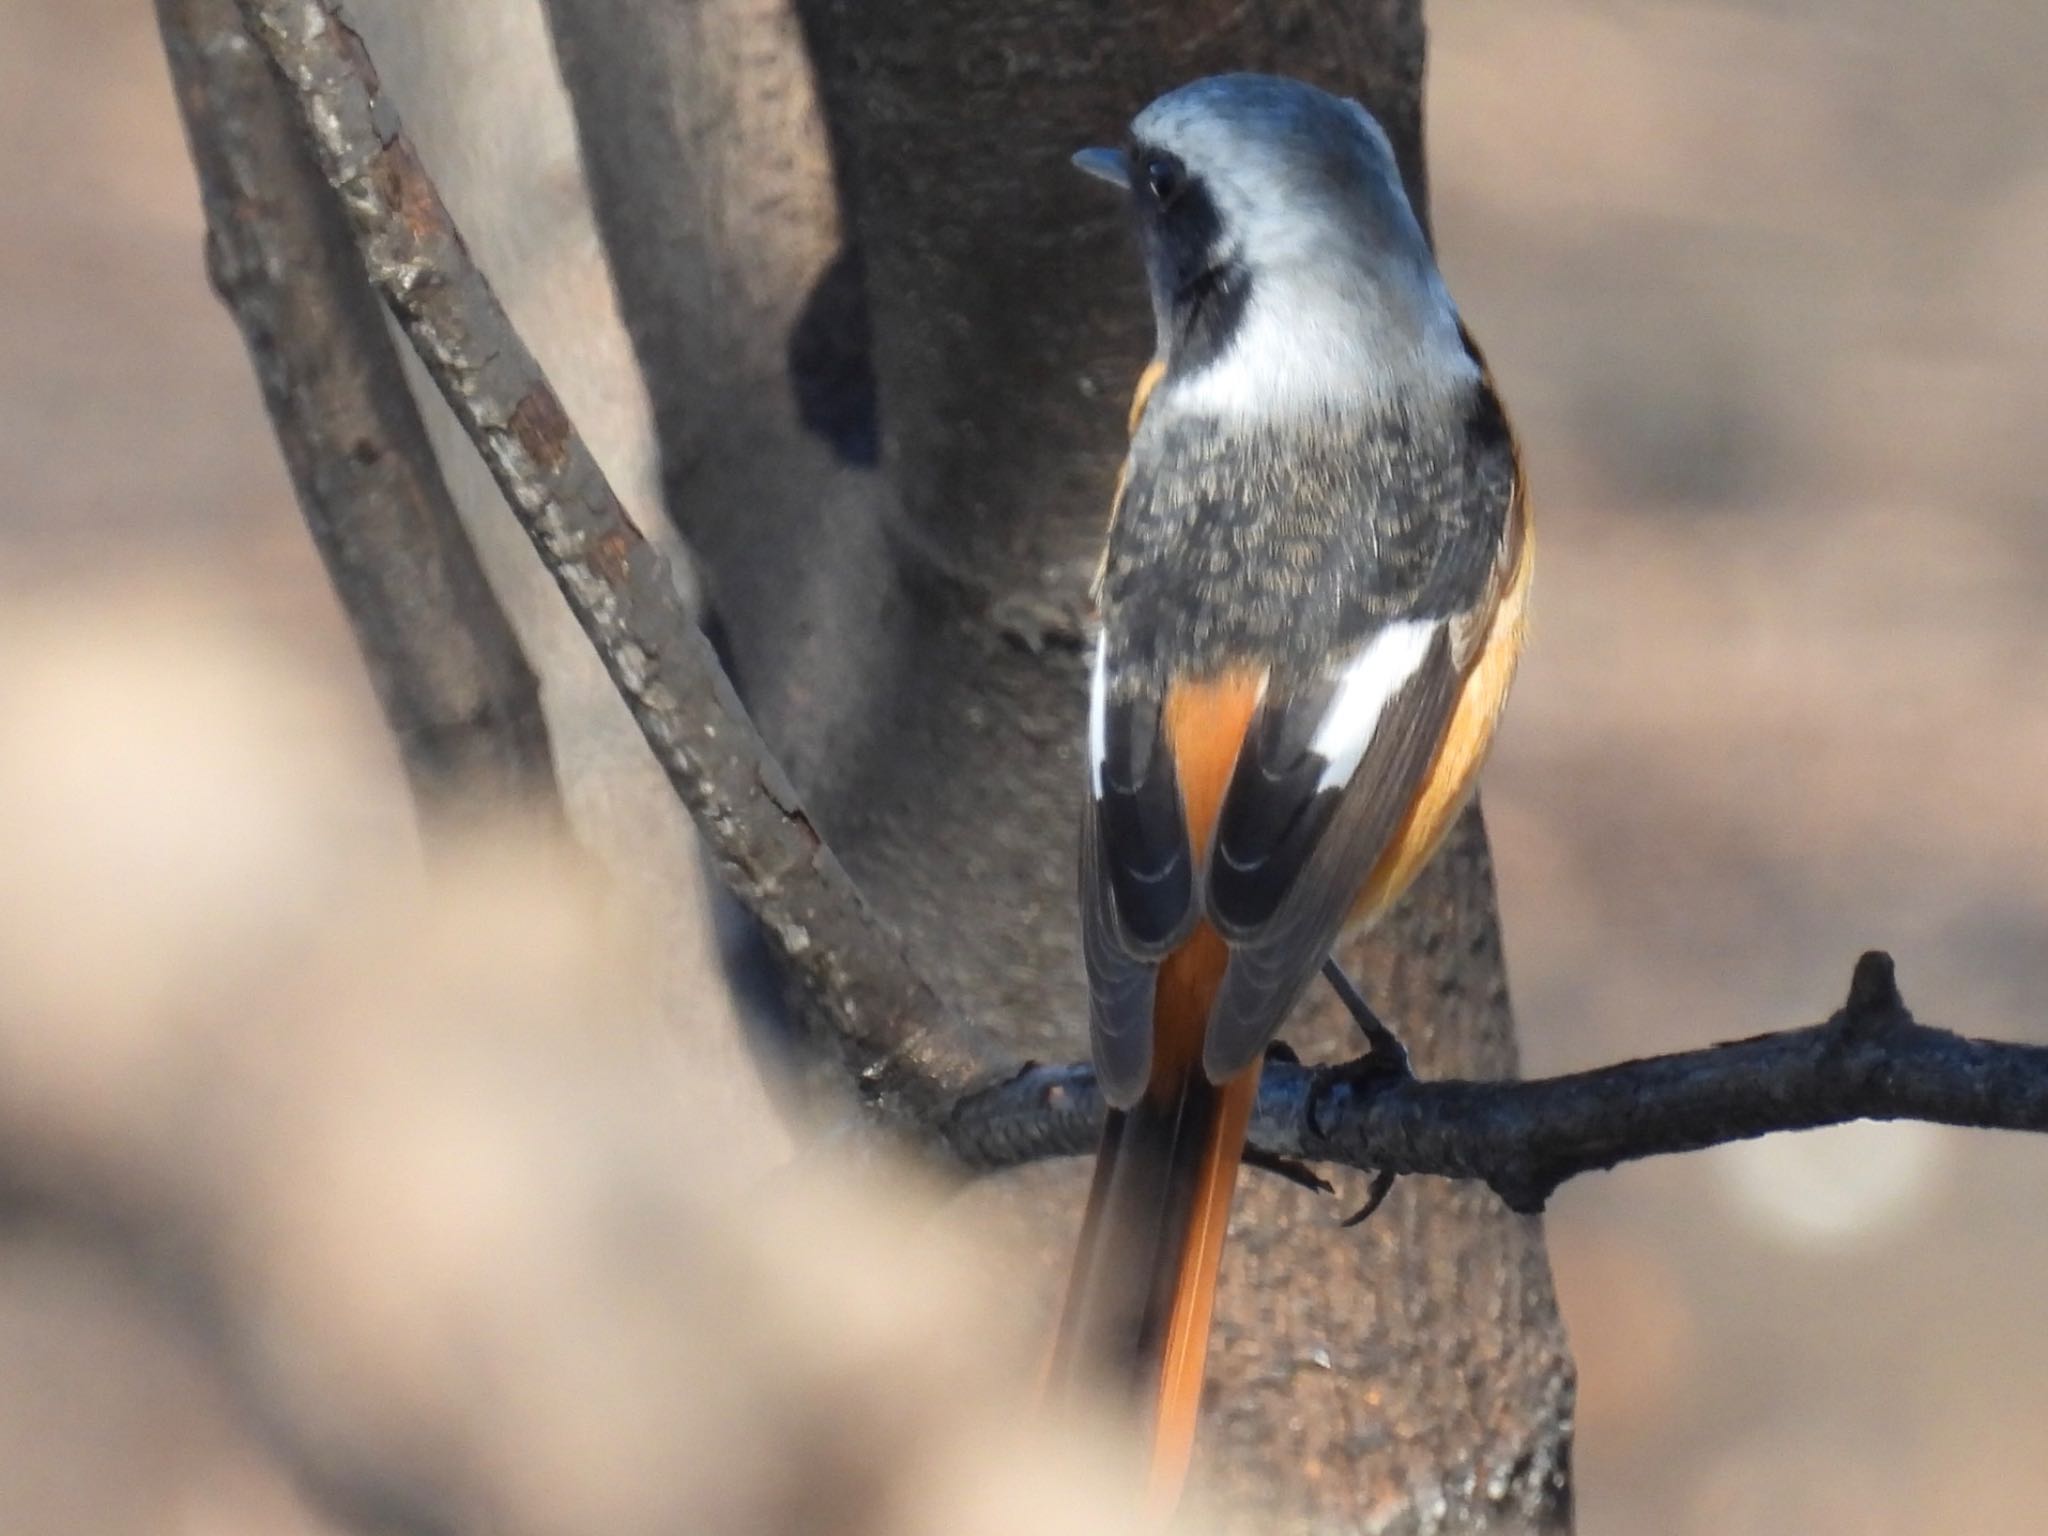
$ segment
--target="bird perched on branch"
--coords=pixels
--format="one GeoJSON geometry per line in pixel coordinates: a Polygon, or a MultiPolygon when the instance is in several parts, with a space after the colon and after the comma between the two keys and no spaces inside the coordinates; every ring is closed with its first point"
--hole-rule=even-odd
{"type": "Polygon", "coordinates": [[[1177,1500],[1194,1437],[1220,1252],[1264,1054],[1342,932],[1384,914],[1427,863],[1470,795],[1516,666],[1531,568],[1531,537],[1515,443],[1486,368],[1447,292],[1381,126],[1358,104],[1292,80],[1244,74],[1200,80],[1156,100],[1132,121],[1126,148],[1083,150],[1075,164],[1126,191],[1137,225],[1157,328],[1156,356],[1140,382],[1099,580],[1101,630],[1093,661],[1080,886],[1093,1056],[1109,1114],[1055,1349],[1055,1385],[1098,1376],[1124,1384],[1150,1428],[1150,1502],[1164,1510],[1177,1500]]]}

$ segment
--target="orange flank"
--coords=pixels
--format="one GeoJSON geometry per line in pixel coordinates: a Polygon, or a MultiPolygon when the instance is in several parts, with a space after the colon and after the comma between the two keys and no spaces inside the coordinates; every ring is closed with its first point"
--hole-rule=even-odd
{"type": "Polygon", "coordinates": [[[1479,651],[1467,675],[1441,745],[1402,824],[1364,884],[1351,911],[1351,923],[1365,923],[1378,917],[1405,892],[1438,850],[1468,800],[1490,746],[1523,644],[1527,597],[1533,565],[1533,536],[1526,519],[1522,520],[1514,564],[1479,651]]]}
{"type": "Polygon", "coordinates": [[[1135,387],[1133,400],[1127,417],[1127,435],[1135,436],[1140,421],[1153,391],[1165,372],[1164,361],[1154,358],[1142,371],[1135,387]]]}
{"type": "MultiPolygon", "coordinates": [[[[1127,436],[1135,436],[1150,397],[1165,371],[1165,364],[1156,358],[1145,367],[1137,381],[1127,420],[1127,436]]],[[[1119,464],[1111,502],[1111,523],[1112,529],[1121,505],[1130,470],[1128,454],[1119,464]]],[[[1107,539],[1094,578],[1093,586],[1099,589],[1108,557],[1107,539]]]]}

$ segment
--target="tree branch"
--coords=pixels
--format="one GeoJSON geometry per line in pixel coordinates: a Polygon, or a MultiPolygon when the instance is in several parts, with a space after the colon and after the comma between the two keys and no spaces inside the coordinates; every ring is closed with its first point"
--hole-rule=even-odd
{"type": "Polygon", "coordinates": [[[353,631],[422,810],[435,814],[505,800],[560,807],[538,687],[454,509],[346,223],[294,125],[294,100],[241,23],[232,0],[158,0],[158,16],[206,209],[211,279],[243,333],[305,517],[353,631]]]}
{"type": "MultiPolygon", "coordinates": [[[[1253,1144],[1268,1153],[1371,1170],[1482,1181],[1518,1212],[1537,1212],[1569,1178],[1640,1159],[1860,1119],[1913,1119],[1965,1127],[2048,1132],[2048,1047],[1970,1039],[1916,1022],[1897,990],[1891,957],[1875,951],[1859,959],[1845,1006],[1819,1025],[1529,1082],[1426,1081],[1391,1075],[1370,1058],[1331,1067],[1272,1062],[1265,1072],[1253,1126],[1253,1144]]],[[[960,1103],[945,1131],[954,1151],[971,1165],[993,1167],[1091,1150],[1102,1110],[1092,1074],[1086,1067],[1033,1067],[960,1103]]]]}
{"type": "Polygon", "coordinates": [[[504,495],[594,646],[736,897],[762,924],[798,994],[806,1023],[887,1122],[927,1133],[945,1117],[954,1096],[989,1070],[931,987],[911,968],[899,939],[864,900],[813,825],[734,694],[709,643],[678,603],[666,561],[638,532],[467,250],[377,81],[361,42],[328,0],[237,0],[241,10],[294,90],[321,169],[347,211],[371,279],[479,449],[504,495]]]}

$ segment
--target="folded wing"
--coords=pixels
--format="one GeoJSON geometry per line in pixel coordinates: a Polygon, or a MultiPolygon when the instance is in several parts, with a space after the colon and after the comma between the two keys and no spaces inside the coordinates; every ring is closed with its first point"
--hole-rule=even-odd
{"type": "Polygon", "coordinates": [[[1158,961],[1190,932],[1198,915],[1195,865],[1160,699],[1142,694],[1112,697],[1102,647],[1098,646],[1090,703],[1090,790],[1084,811],[1079,864],[1083,946],[1091,992],[1091,1036],[1098,1078],[1109,1103],[1126,1108],[1143,1092],[1150,1066],[1154,985],[1158,961]]]}
{"type": "Polygon", "coordinates": [[[1271,684],[1248,732],[1224,801],[1206,874],[1206,913],[1230,946],[1230,961],[1210,1017],[1203,1058],[1209,1078],[1223,1081],[1257,1059],[1331,949],[1367,876],[1400,832],[1455,710],[1461,680],[1447,623],[1418,620],[1389,623],[1366,637],[1338,672],[1291,685],[1271,684]]]}

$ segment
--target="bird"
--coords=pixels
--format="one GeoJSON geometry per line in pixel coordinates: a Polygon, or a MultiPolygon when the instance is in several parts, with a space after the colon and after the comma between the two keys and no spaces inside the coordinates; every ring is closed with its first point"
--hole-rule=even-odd
{"type": "Polygon", "coordinates": [[[1451,300],[1384,129],[1361,104],[1294,79],[1240,72],[1201,79],[1160,96],[1132,118],[1122,147],[1081,150],[1073,163],[1124,192],[1143,259],[1157,342],[1137,387],[1094,594],[1099,621],[1090,670],[1078,894],[1094,1073],[1109,1109],[1050,1360],[1054,1390],[1115,1386],[1145,1428],[1147,1503],[1171,1511],[1192,1458],[1221,1250],[1262,1066],[1286,1016],[1320,974],[1349,991],[1330,954],[1340,936],[1383,915],[1427,865],[1474,790],[1521,652],[1534,546],[1518,447],[1488,366],[1451,300]]]}

